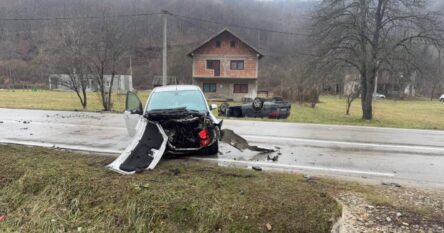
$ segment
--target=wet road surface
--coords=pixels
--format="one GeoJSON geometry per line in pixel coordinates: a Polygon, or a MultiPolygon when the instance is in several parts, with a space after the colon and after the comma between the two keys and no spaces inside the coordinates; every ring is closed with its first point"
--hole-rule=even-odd
{"type": "MultiPolygon", "coordinates": [[[[250,166],[261,166],[264,170],[271,169],[297,171],[305,173],[363,179],[380,182],[394,182],[431,187],[444,188],[444,131],[416,130],[364,127],[252,121],[232,120],[224,120],[223,128],[230,128],[247,139],[253,145],[275,149],[274,153],[259,153],[251,151],[240,151],[226,144],[222,144],[219,155],[215,157],[193,157],[199,159],[215,161],[223,165],[250,166]],[[277,155],[276,162],[268,159],[277,155]]],[[[0,109],[0,143],[14,143],[100,152],[117,155],[129,144],[130,139],[126,131],[122,114],[113,114],[32,110],[0,109]]]]}

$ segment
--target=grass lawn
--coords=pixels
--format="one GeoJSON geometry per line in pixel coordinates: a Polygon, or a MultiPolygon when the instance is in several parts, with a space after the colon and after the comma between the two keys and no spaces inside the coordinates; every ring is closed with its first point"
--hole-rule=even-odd
{"type": "MultiPolygon", "coordinates": [[[[82,107],[76,93],[72,91],[67,92],[61,91],[54,91],[40,90],[36,91],[26,90],[17,90],[13,91],[5,90],[0,90],[0,107],[5,108],[43,109],[50,110],[82,110],[82,107]]],[[[88,105],[86,111],[100,111],[103,109],[99,94],[90,92],[87,97],[88,105]]],[[[120,112],[124,112],[125,104],[126,94],[113,94],[112,98],[113,102],[113,111],[120,112]]],[[[148,91],[140,91],[138,94],[142,101],[145,102],[149,93],[148,91]]]]}
{"type": "MultiPolygon", "coordinates": [[[[435,129],[444,130],[444,103],[436,101],[430,101],[425,99],[409,100],[374,100],[374,120],[370,121],[365,121],[361,119],[361,108],[359,99],[354,102],[351,109],[351,115],[345,115],[345,100],[335,96],[321,96],[319,104],[313,109],[307,106],[297,104],[293,104],[291,115],[288,119],[279,121],[293,122],[337,124],[374,126],[404,128],[431,129],[435,129]]],[[[44,91],[40,90],[35,92],[28,90],[16,90],[15,92],[4,90],[0,90],[0,107],[9,108],[45,109],[56,110],[82,110],[75,92],[44,91]]],[[[85,111],[99,111],[102,109],[99,97],[97,93],[89,93],[88,100],[88,107],[85,111]]],[[[121,112],[124,110],[125,94],[116,94],[113,96],[114,102],[114,111],[121,112]]],[[[139,91],[138,95],[145,104],[149,91],[139,91]]]]}
{"type": "Polygon", "coordinates": [[[233,168],[224,168],[211,164],[179,159],[173,160],[163,160],[154,171],[128,176],[121,175],[103,168],[114,158],[99,156],[92,156],[46,149],[15,146],[0,146],[0,216],[5,214],[6,220],[0,223],[0,232],[106,232],[266,232],[266,224],[270,224],[274,232],[329,232],[334,219],[338,218],[342,209],[326,191],[332,189],[321,182],[305,182],[301,175],[258,172],[233,168]]]}

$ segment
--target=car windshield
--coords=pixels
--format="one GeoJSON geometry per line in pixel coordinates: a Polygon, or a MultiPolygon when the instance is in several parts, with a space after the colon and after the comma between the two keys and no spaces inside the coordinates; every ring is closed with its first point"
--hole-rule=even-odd
{"type": "Polygon", "coordinates": [[[147,107],[147,111],[170,109],[182,108],[186,108],[188,110],[192,110],[202,112],[206,112],[207,108],[205,100],[200,91],[196,90],[187,90],[185,91],[170,91],[154,92],[151,96],[147,107]]]}

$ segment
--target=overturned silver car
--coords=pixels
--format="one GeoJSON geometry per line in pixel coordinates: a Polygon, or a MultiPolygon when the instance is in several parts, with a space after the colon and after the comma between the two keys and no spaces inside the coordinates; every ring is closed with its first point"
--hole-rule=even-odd
{"type": "Polygon", "coordinates": [[[165,153],[172,154],[180,154],[199,153],[209,155],[216,154],[218,151],[222,121],[215,118],[211,111],[218,106],[209,106],[199,87],[188,85],[178,85],[174,86],[157,87],[151,92],[144,110],[140,100],[134,92],[127,92],[126,105],[125,120],[129,135],[133,138],[132,142],[118,158],[107,167],[122,174],[130,174],[142,171],[146,169],[153,169],[157,164],[165,153]]]}

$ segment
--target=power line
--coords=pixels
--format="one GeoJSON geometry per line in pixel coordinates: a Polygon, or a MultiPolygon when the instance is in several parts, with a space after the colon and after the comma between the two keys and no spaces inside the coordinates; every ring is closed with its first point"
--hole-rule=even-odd
{"type": "MultiPolygon", "coordinates": [[[[92,16],[70,17],[47,17],[25,18],[0,18],[0,21],[58,21],[78,19],[93,19],[116,18],[123,18],[136,17],[158,15],[163,14],[159,12],[152,12],[150,13],[124,14],[114,15],[92,16]]],[[[176,14],[169,12],[170,15],[175,17],[180,20],[184,20],[186,19],[191,20],[220,25],[225,26],[245,29],[265,32],[272,33],[282,34],[296,36],[307,36],[309,34],[284,31],[273,30],[256,27],[250,27],[250,26],[228,23],[221,22],[208,19],[194,17],[176,14]]]]}
{"type": "Polygon", "coordinates": [[[127,14],[111,15],[95,16],[91,16],[71,17],[48,17],[28,18],[0,18],[0,21],[52,21],[63,20],[84,19],[94,19],[115,18],[120,18],[137,17],[144,16],[159,15],[162,13],[140,13],[136,14],[127,14]]]}
{"type": "Polygon", "coordinates": [[[297,36],[308,36],[308,34],[302,33],[283,31],[274,30],[248,26],[236,24],[230,24],[216,21],[208,19],[199,18],[175,14],[170,12],[170,15],[174,16],[177,18],[187,19],[192,20],[198,21],[215,24],[219,25],[232,27],[246,29],[260,31],[272,33],[284,34],[288,35],[297,36]]]}

